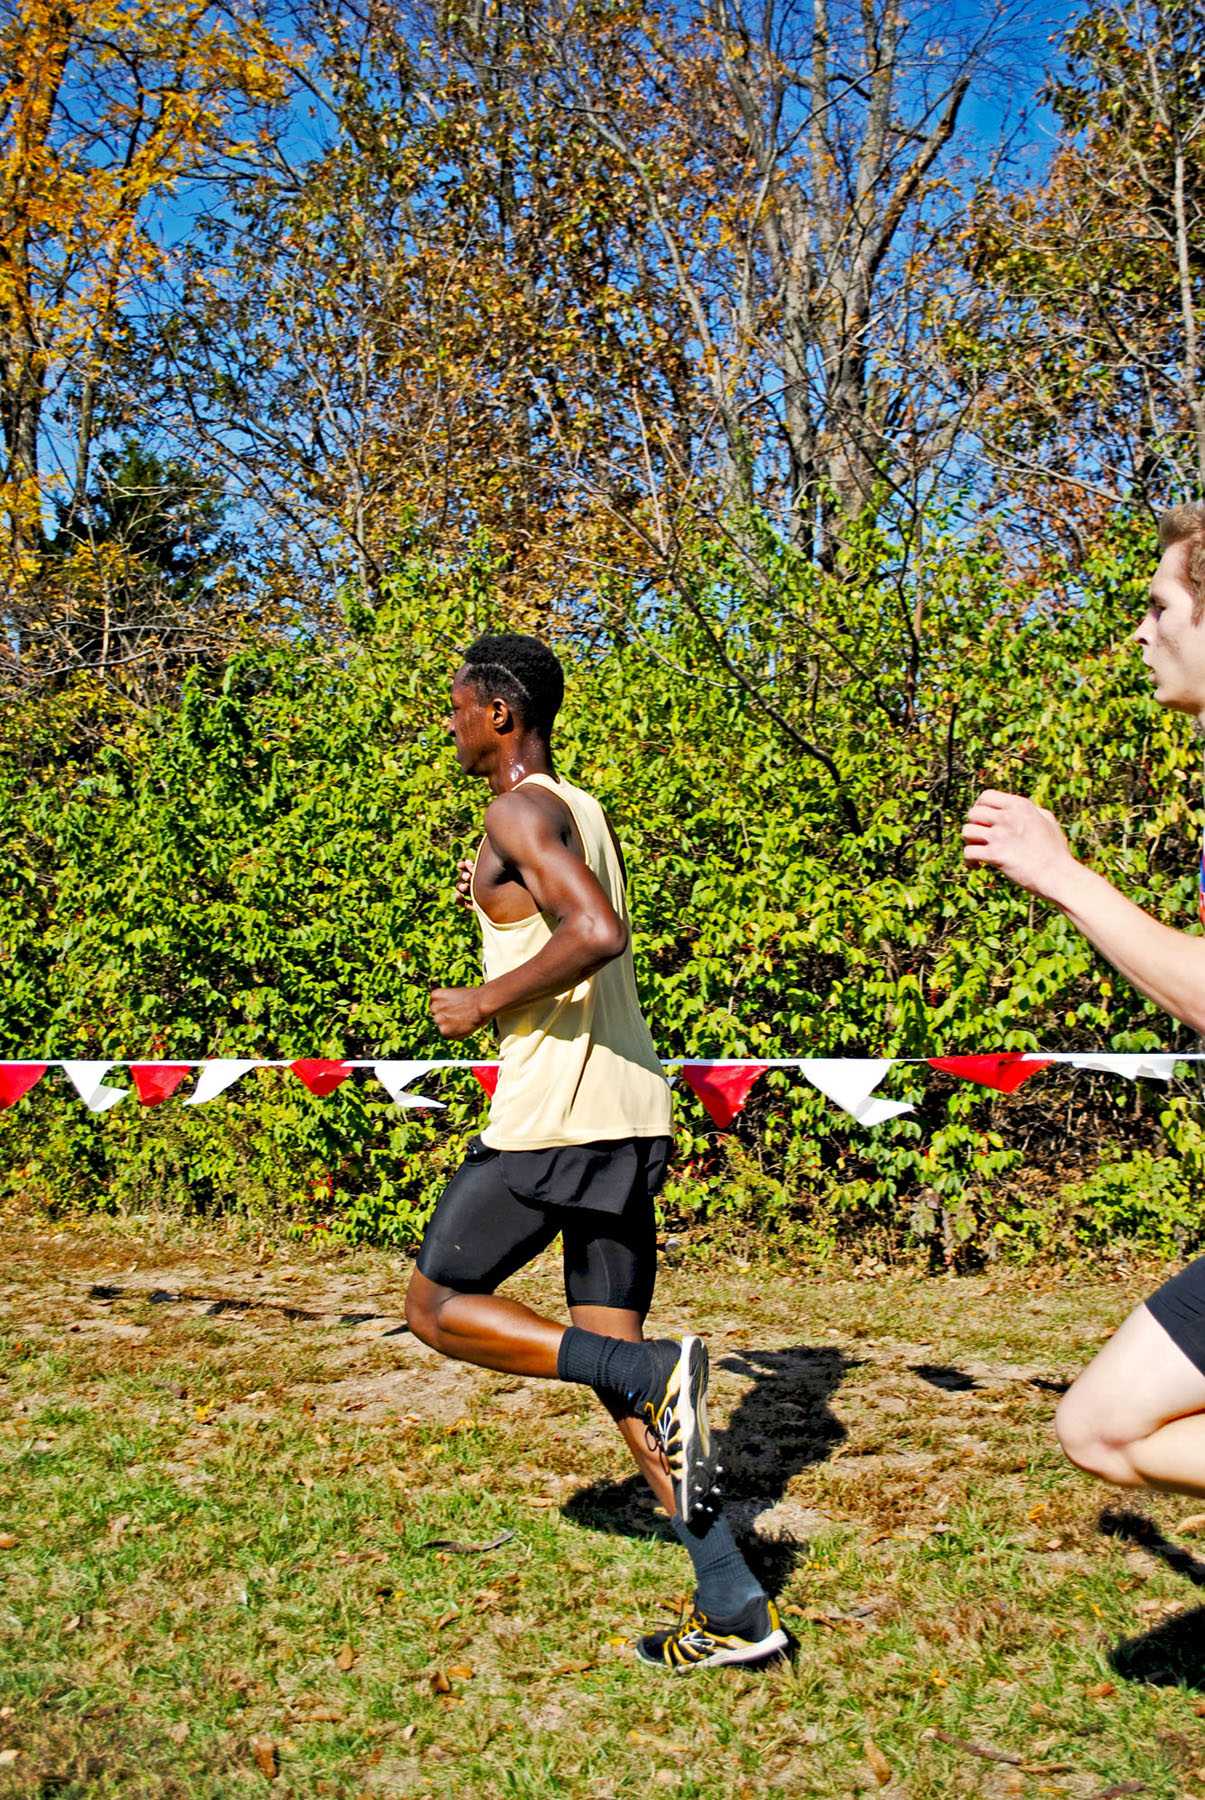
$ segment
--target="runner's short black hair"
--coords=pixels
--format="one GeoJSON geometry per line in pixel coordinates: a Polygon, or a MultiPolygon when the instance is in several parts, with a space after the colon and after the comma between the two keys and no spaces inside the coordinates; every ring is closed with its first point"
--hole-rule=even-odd
{"type": "Polygon", "coordinates": [[[507,701],[528,727],[548,738],[564,695],[564,673],[556,656],[547,645],[535,637],[512,633],[482,634],[465,650],[463,668],[482,699],[495,695],[507,701]]]}

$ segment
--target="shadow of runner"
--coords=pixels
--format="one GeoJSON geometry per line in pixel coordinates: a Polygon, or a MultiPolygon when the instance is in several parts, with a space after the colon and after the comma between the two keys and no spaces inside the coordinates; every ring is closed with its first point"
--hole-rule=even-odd
{"type": "Polygon", "coordinates": [[[964,1392],[978,1389],[981,1385],[978,1380],[966,1372],[953,1366],[922,1363],[909,1365],[911,1371],[930,1385],[947,1392],[964,1392]]]}
{"type": "MultiPolygon", "coordinates": [[[[732,1351],[718,1358],[716,1366],[750,1379],[725,1428],[716,1433],[724,1504],[741,1547],[758,1577],[773,1595],[782,1588],[804,1544],[794,1536],[767,1537],[758,1532],[752,1520],[780,1500],[794,1474],[826,1459],[848,1433],[831,1411],[828,1403],[855,1360],[836,1348],[803,1345],[775,1350],[732,1351]]],[[[677,1543],[639,1474],[622,1481],[594,1483],[575,1492],[561,1510],[566,1518],[595,1530],[639,1537],[655,1536],[677,1543]]]]}
{"type": "Polygon", "coordinates": [[[1194,1586],[1205,1587],[1205,1562],[1190,1550],[1168,1538],[1150,1518],[1141,1513],[1105,1508],[1099,1516],[1098,1528],[1103,1535],[1116,1537],[1147,1551],[1176,1573],[1185,1576],[1194,1586]]]}
{"type": "MultiPolygon", "coordinates": [[[[1115,1646],[1109,1656],[1110,1667],[1124,1679],[1160,1686],[1183,1686],[1205,1691],[1205,1606],[1198,1606],[1115,1646]]],[[[1146,1551],[1197,1587],[1205,1587],[1205,1561],[1168,1538],[1152,1520],[1139,1512],[1103,1510],[1097,1524],[1103,1535],[1116,1537],[1146,1551]]]]}

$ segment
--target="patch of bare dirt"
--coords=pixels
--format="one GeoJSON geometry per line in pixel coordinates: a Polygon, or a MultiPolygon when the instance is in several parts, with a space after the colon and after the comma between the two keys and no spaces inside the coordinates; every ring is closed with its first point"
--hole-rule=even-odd
{"type": "MultiPolygon", "coordinates": [[[[713,1412],[724,1439],[724,1485],[739,1524],[766,1542],[801,1545],[843,1513],[855,1470],[863,1493],[877,1488],[879,1512],[910,1514],[938,1477],[954,1481],[995,1452],[1017,1408],[1051,1410],[1071,1370],[1060,1363],[1066,1341],[1046,1322],[1059,1293],[1036,1294],[1020,1283],[935,1282],[895,1275],[883,1282],[805,1280],[787,1270],[725,1271],[666,1268],[658,1295],[655,1328],[665,1334],[700,1328],[712,1344],[713,1412]],[[987,1359],[973,1342],[974,1322],[986,1309],[1013,1329],[1006,1357],[987,1359]],[[913,1315],[927,1335],[899,1336],[898,1320],[913,1315]],[[808,1478],[819,1467],[826,1477],[819,1492],[808,1478]]],[[[402,1317],[408,1263],[377,1253],[320,1255],[249,1246],[137,1242],[102,1225],[85,1231],[16,1233],[0,1279],[0,1309],[28,1336],[74,1335],[98,1371],[111,1353],[129,1371],[155,1375],[167,1354],[245,1371],[246,1391],[225,1399],[226,1417],[269,1418],[286,1393],[313,1414],[378,1427],[448,1426],[492,1415],[530,1416],[544,1459],[532,1482],[549,1500],[582,1485],[583,1473],[616,1454],[612,1426],[583,1394],[447,1361],[414,1339],[402,1317]]],[[[550,1252],[521,1274],[508,1291],[557,1317],[564,1312],[559,1257],[550,1252]]],[[[646,1503],[623,1484],[600,1483],[597,1503],[624,1515],[646,1503]]],[[[162,1404],[192,1411],[197,1397],[164,1378],[162,1404]]],[[[1101,1319],[1124,1316],[1124,1298],[1111,1283],[1100,1295],[1101,1319]]],[[[594,1518],[589,1489],[581,1517],[594,1518]]]]}

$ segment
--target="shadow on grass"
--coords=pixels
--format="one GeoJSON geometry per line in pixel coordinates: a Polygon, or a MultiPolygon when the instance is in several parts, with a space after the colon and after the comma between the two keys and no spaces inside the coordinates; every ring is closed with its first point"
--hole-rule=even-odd
{"type": "MultiPolygon", "coordinates": [[[[968,1392],[980,1389],[984,1383],[966,1371],[953,1366],[922,1363],[909,1365],[910,1371],[932,1386],[947,1392],[968,1392]]],[[[1029,1377],[1011,1377],[1037,1389],[1061,1395],[1067,1391],[1070,1385],[1068,1381],[1039,1376],[1029,1377]]]]}
{"type": "MultiPolygon", "coordinates": [[[[803,1546],[796,1536],[764,1537],[740,1521],[773,1506],[782,1497],[791,1478],[806,1467],[825,1461],[847,1433],[828,1405],[845,1375],[858,1361],[835,1348],[803,1345],[776,1350],[744,1350],[723,1356],[718,1365],[752,1381],[735,1408],[725,1430],[716,1433],[724,1506],[731,1510],[737,1538],[756,1574],[771,1593],[777,1593],[786,1581],[803,1546]]],[[[592,1484],[576,1491],[563,1508],[564,1517],[591,1529],[639,1537],[657,1536],[676,1543],[666,1521],[657,1511],[643,1480],[636,1473],[624,1481],[592,1484]]]]}
{"type": "MultiPolygon", "coordinates": [[[[1183,1686],[1205,1691],[1205,1605],[1162,1622],[1140,1636],[1125,1640],[1113,1648],[1108,1659],[1113,1670],[1125,1679],[1157,1686],[1183,1686]]],[[[1115,1537],[1146,1551],[1197,1588],[1205,1587],[1205,1561],[1167,1537],[1152,1520],[1139,1513],[1106,1509],[1098,1519],[1102,1534],[1115,1537]]]]}
{"type": "Polygon", "coordinates": [[[947,1365],[921,1364],[911,1364],[910,1370],[930,1385],[947,1392],[965,1392],[977,1389],[981,1384],[972,1376],[963,1370],[947,1365]]]}

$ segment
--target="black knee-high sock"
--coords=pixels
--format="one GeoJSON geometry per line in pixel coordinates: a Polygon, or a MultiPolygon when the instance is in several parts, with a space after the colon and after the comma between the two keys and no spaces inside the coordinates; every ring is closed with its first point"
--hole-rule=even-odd
{"type": "Polygon", "coordinates": [[[558,1348],[557,1371],[559,1379],[589,1386],[608,1393],[624,1396],[643,1392],[650,1379],[652,1361],[649,1344],[616,1339],[572,1326],[566,1328],[558,1348]]]}
{"type": "Polygon", "coordinates": [[[712,1621],[734,1619],[753,1601],[764,1596],[764,1590],[739,1551],[726,1518],[721,1514],[694,1529],[678,1515],[671,1520],[671,1527],[691,1558],[696,1578],[696,1604],[712,1621]]]}

